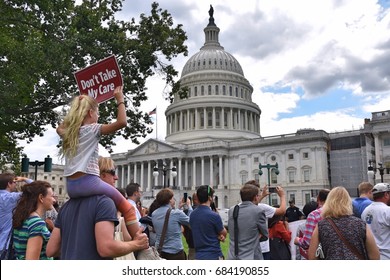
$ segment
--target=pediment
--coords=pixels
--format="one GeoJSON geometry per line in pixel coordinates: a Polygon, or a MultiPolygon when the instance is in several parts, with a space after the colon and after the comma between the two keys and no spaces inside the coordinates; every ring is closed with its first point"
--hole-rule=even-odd
{"type": "Polygon", "coordinates": [[[165,153],[169,152],[178,151],[178,149],[164,142],[159,141],[155,139],[148,139],[147,141],[141,144],[136,148],[128,153],[129,156],[143,156],[153,154],[165,153]]]}

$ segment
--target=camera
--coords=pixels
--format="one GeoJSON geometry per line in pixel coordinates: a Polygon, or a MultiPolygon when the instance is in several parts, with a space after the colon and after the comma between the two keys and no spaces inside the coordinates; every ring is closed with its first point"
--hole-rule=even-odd
{"type": "Polygon", "coordinates": [[[188,194],[186,191],[184,194],[184,203],[186,203],[187,202],[188,194]]]}
{"type": "Polygon", "coordinates": [[[269,193],[276,193],[276,187],[269,187],[268,190],[269,193]]]}

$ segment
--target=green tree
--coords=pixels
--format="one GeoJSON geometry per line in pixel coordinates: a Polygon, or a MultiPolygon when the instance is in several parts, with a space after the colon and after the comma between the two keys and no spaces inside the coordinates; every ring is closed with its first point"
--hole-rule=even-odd
{"type": "MultiPolygon", "coordinates": [[[[186,94],[174,80],[178,73],[170,63],[173,58],[181,54],[188,56],[187,46],[183,45],[187,37],[180,24],[174,26],[173,20],[169,12],[161,9],[157,3],[152,3],[150,15],[141,14],[137,24],[134,18],[126,21],[116,19],[116,13],[121,10],[123,0],[85,0],[80,4],[76,4],[74,0],[1,0],[0,5],[0,84],[0,166],[7,162],[15,163],[19,161],[22,150],[17,144],[18,138],[30,141],[37,135],[42,136],[46,125],[57,126],[61,108],[69,103],[72,98],[79,94],[73,73],[112,54],[116,56],[122,72],[127,106],[128,126],[116,134],[102,138],[101,144],[110,150],[114,137],[121,135],[135,143],[139,137],[144,137],[151,132],[150,125],[151,121],[148,114],[139,110],[141,103],[147,99],[145,82],[148,78],[157,74],[166,82],[165,98],[171,100],[176,93],[183,98],[186,94]]],[[[104,106],[100,106],[100,117],[108,122],[115,118],[116,110],[114,102],[107,102],[104,106]]]]}

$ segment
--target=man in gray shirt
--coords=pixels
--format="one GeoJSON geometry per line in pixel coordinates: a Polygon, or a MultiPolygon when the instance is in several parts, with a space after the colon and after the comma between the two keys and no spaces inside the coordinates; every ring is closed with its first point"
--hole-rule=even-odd
{"type": "Polygon", "coordinates": [[[261,241],[268,240],[268,231],[266,221],[265,211],[261,208],[257,206],[260,201],[260,197],[259,193],[260,189],[257,185],[247,183],[241,188],[240,193],[242,203],[239,204],[230,208],[228,212],[228,227],[230,235],[230,240],[228,258],[230,260],[262,260],[263,258],[259,243],[261,241]],[[237,214],[237,227],[235,227],[234,220],[235,207],[237,214]],[[236,251],[235,243],[236,241],[239,245],[236,251]],[[236,230],[238,231],[237,238],[237,242],[236,239],[236,230]]]}

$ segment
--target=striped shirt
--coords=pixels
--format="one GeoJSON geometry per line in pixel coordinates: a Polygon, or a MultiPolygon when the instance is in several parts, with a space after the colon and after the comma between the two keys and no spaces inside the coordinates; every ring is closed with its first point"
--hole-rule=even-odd
{"type": "Polygon", "coordinates": [[[320,220],[322,220],[321,214],[322,210],[322,208],[318,208],[310,213],[307,218],[306,221],[305,226],[304,233],[303,237],[299,238],[298,242],[298,246],[299,246],[306,250],[309,248],[310,243],[313,232],[316,226],[320,220]]]}
{"type": "Polygon", "coordinates": [[[46,222],[37,216],[31,216],[26,219],[23,223],[21,228],[15,229],[13,233],[14,241],[13,239],[14,244],[15,254],[16,258],[22,260],[26,258],[27,243],[29,238],[38,236],[42,236],[43,242],[40,254],[40,260],[48,260],[53,259],[46,256],[46,248],[48,241],[50,237],[50,233],[46,226],[46,222]]]}

